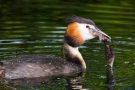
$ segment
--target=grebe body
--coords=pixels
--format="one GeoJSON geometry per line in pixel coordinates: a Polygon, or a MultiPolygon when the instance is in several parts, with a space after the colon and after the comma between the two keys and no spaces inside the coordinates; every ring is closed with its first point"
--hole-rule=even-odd
{"type": "Polygon", "coordinates": [[[81,71],[81,68],[76,64],[69,61],[64,60],[64,59],[52,56],[46,55],[42,55],[42,54],[40,55],[32,54],[30,55],[22,55],[8,59],[4,61],[3,60],[3,65],[1,65],[1,69],[0,71],[3,72],[4,77],[7,79],[11,79],[26,78],[42,77],[46,76],[46,77],[50,76],[54,76],[57,77],[55,76],[68,75],[70,73],[78,72],[81,71]]]}
{"type": "Polygon", "coordinates": [[[24,78],[41,77],[54,76],[69,75],[67,74],[82,72],[86,70],[86,65],[81,54],[78,49],[86,40],[89,40],[98,37],[101,39],[104,39],[104,37],[110,38],[109,36],[97,28],[93,21],[91,20],[76,16],[71,16],[66,19],[66,21],[68,24],[64,37],[63,54],[64,52],[65,59],[63,59],[51,56],[45,55],[22,55],[11,58],[0,62],[0,76],[4,77],[6,79],[15,79],[24,78]]]}

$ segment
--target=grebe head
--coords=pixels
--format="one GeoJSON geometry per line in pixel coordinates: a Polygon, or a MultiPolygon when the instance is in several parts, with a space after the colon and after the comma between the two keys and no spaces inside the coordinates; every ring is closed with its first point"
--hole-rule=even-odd
{"type": "Polygon", "coordinates": [[[79,64],[84,71],[86,68],[86,66],[85,61],[84,61],[82,56],[78,49],[78,47],[82,45],[86,40],[89,40],[94,38],[99,37],[100,40],[103,40],[107,38],[111,39],[110,36],[109,36],[96,27],[95,23],[92,20],[83,18],[82,17],[74,16],[70,16],[72,17],[68,17],[66,20],[66,21],[68,24],[65,34],[64,39],[65,40],[63,50],[64,55],[66,60],[69,61],[76,63],[78,66],[79,64]]]}
{"type": "Polygon", "coordinates": [[[87,40],[92,39],[96,37],[99,37],[101,41],[102,40],[105,38],[105,37],[111,39],[111,37],[106,34],[96,27],[95,23],[91,20],[90,19],[86,19],[81,17],[75,16],[70,16],[72,17],[68,17],[66,20],[66,21],[68,24],[68,25],[65,35],[65,40],[67,43],[68,44],[73,47],[77,47],[81,45],[87,40]]]}

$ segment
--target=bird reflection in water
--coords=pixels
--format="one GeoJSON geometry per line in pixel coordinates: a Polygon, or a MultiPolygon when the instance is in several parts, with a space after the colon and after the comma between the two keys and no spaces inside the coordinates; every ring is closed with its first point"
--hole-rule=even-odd
{"type": "MultiPolygon", "coordinates": [[[[53,76],[48,77],[50,76],[47,77],[42,77],[28,78],[13,79],[10,79],[0,78],[0,85],[9,84],[13,85],[26,86],[36,86],[45,84],[49,82],[54,82],[58,80],[57,78],[59,77],[53,76]]],[[[68,86],[65,87],[68,88],[66,89],[71,90],[73,89],[68,89],[69,88],[71,87],[72,88],[72,86],[75,82],[75,84],[78,83],[79,85],[79,82],[81,86],[82,84],[81,83],[81,79],[84,74],[84,72],[79,72],[81,73],[70,74],[72,75],[62,76],[58,78],[63,78],[67,80],[68,86]]],[[[1,77],[3,77],[2,75],[1,77]]]]}
{"type": "Polygon", "coordinates": [[[111,68],[107,70],[106,78],[106,82],[105,82],[104,86],[106,86],[107,90],[114,90],[116,84],[114,75],[113,70],[113,68],[111,68]]]}
{"type": "MultiPolygon", "coordinates": [[[[52,82],[57,81],[57,78],[55,77],[39,77],[35,78],[26,78],[10,80],[5,79],[1,78],[0,77],[0,82],[1,86],[3,84],[10,84],[22,86],[35,86],[42,85],[48,82],[52,82]]],[[[84,83],[82,78],[84,77],[85,73],[82,72],[80,73],[67,76],[63,76],[62,78],[66,79],[67,83],[68,84],[64,87],[68,90],[84,90],[83,85],[84,83]]],[[[114,75],[113,70],[113,68],[111,68],[107,70],[106,78],[106,82],[102,85],[104,86],[108,89],[106,90],[114,90],[116,84],[114,75]]],[[[91,90],[89,89],[84,89],[87,90],[91,90]]]]}
{"type": "MultiPolygon", "coordinates": [[[[67,90],[92,90],[90,89],[83,88],[83,84],[86,84],[84,83],[83,83],[82,76],[78,76],[78,77],[69,78],[67,79],[68,87],[67,85],[67,90]]],[[[101,86],[105,86],[107,89],[108,90],[114,90],[116,84],[114,75],[112,66],[111,68],[107,70],[106,78],[106,82],[101,86]]],[[[83,75],[84,75],[84,74],[83,73],[83,75]]]]}
{"type": "Polygon", "coordinates": [[[80,75],[75,77],[71,77],[67,79],[68,86],[67,84],[66,89],[68,90],[82,90],[83,85],[82,82],[83,84],[82,77],[86,74],[84,73],[80,73],[80,75]]]}

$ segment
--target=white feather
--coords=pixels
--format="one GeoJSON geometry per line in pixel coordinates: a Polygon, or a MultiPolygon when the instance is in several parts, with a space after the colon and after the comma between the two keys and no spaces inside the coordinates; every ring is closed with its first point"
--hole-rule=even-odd
{"type": "MultiPolygon", "coordinates": [[[[79,24],[78,27],[78,29],[81,33],[84,40],[87,40],[95,38],[94,37],[90,30],[87,28],[85,27],[89,24],[79,24]]],[[[89,27],[94,29],[96,28],[92,25],[88,25],[91,26],[89,27]]]]}

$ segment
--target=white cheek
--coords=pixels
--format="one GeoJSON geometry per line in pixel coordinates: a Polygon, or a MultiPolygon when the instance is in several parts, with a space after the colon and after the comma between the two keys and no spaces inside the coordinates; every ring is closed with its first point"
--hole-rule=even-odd
{"type": "Polygon", "coordinates": [[[84,40],[87,40],[95,38],[94,37],[92,34],[91,32],[90,34],[90,29],[89,31],[87,27],[86,29],[86,25],[88,24],[79,24],[78,29],[80,32],[84,40]]]}

